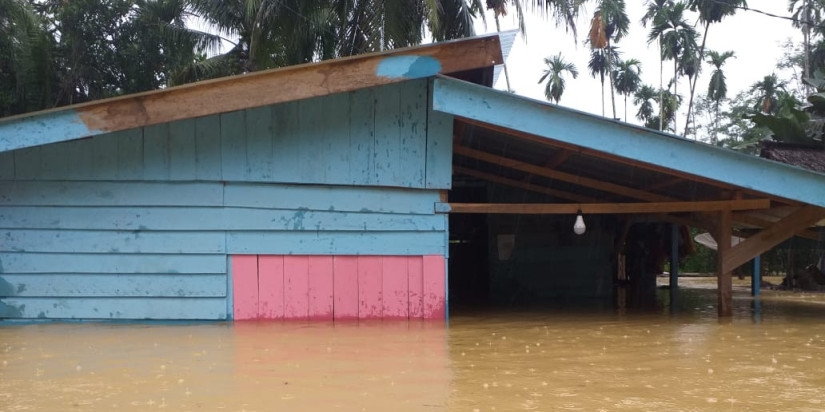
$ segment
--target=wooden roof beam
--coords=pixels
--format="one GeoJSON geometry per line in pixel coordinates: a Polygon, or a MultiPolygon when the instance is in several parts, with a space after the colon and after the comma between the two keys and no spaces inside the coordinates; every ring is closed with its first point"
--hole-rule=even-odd
{"type": "Polygon", "coordinates": [[[659,213],[707,212],[762,209],[770,207],[770,199],[749,199],[747,200],[704,201],[692,202],[661,202],[639,203],[574,203],[570,204],[552,203],[442,203],[436,204],[436,212],[441,213],[507,214],[575,214],[579,211],[583,214],[624,214],[659,213]]]}
{"type": "Polygon", "coordinates": [[[598,190],[604,192],[620,195],[625,197],[653,202],[671,201],[676,199],[631,188],[620,185],[558,171],[550,170],[540,166],[504,157],[459,145],[455,145],[453,150],[455,154],[471,158],[504,167],[510,168],[548,178],[562,181],[598,190]]]}
{"type": "Polygon", "coordinates": [[[459,174],[479,178],[491,182],[544,194],[563,199],[581,202],[596,202],[596,199],[590,197],[567,192],[547,187],[506,178],[500,176],[462,167],[454,166],[453,172],[459,174]]]}
{"type": "Polygon", "coordinates": [[[794,236],[825,217],[825,209],[816,206],[806,205],[762,231],[731,248],[723,256],[720,273],[728,273],[784,241],[794,236]]]}

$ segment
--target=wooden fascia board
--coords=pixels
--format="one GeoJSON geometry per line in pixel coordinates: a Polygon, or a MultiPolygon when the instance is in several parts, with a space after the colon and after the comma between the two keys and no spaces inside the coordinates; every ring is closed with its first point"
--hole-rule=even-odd
{"type": "Polygon", "coordinates": [[[12,117],[0,120],[0,152],[93,136],[105,133],[244,109],[327,95],[433,76],[440,73],[450,73],[500,64],[502,60],[498,35],[493,35],[366,55],[363,55],[289,67],[206,81],[156,91],[146,92],[12,117]]]}
{"type": "Polygon", "coordinates": [[[549,195],[558,198],[575,201],[592,203],[598,201],[590,197],[555,189],[526,182],[506,178],[496,175],[458,166],[454,166],[453,173],[479,178],[491,182],[549,195]]]}
{"type": "Polygon", "coordinates": [[[774,196],[819,206],[825,206],[825,175],[667,134],[525,98],[449,78],[437,77],[433,81],[433,106],[434,110],[524,134],[558,142],[660,168],[674,174],[680,173],[774,196]]]}
{"type": "Polygon", "coordinates": [[[562,181],[598,190],[604,192],[620,195],[626,197],[642,200],[653,201],[669,201],[674,199],[664,196],[639,190],[616,184],[549,169],[542,166],[536,165],[470,148],[458,145],[454,145],[453,152],[455,154],[471,158],[493,164],[498,166],[505,167],[548,178],[562,181]]]}
{"type": "Polygon", "coordinates": [[[722,261],[722,272],[729,272],[742,265],[754,258],[809,227],[813,224],[825,217],[825,209],[809,205],[805,205],[798,210],[728,250],[722,261]]]}
{"type": "Polygon", "coordinates": [[[765,209],[770,207],[770,199],[749,199],[743,200],[679,202],[623,203],[575,203],[571,204],[549,203],[437,203],[435,209],[437,213],[466,213],[489,214],[575,214],[579,212],[583,214],[625,214],[658,213],[707,212],[741,210],[765,209]]]}

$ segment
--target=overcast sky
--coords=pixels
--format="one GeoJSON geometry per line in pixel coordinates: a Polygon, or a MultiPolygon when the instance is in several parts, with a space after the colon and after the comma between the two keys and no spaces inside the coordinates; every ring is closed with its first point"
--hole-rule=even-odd
{"type": "MultiPolygon", "coordinates": [[[[588,72],[589,48],[584,43],[593,11],[592,4],[577,21],[579,44],[574,43],[572,34],[565,32],[564,28],[556,28],[553,22],[536,15],[531,15],[526,18],[527,36],[520,34],[507,62],[512,87],[517,94],[544,100],[544,86],[537,84],[544,66],[543,59],[561,52],[565,59],[575,64],[579,71],[578,79],[569,79],[560,104],[580,110],[601,115],[600,81],[591,77],[588,72]]],[[[736,52],[736,59],[729,59],[724,67],[728,82],[728,97],[732,97],[775,70],[776,64],[783,54],[782,44],[789,39],[801,44],[801,34],[791,26],[791,21],[769,17],[753,11],[740,10],[737,14],[711,26],[708,36],[707,49],[723,52],[729,50],[736,52]]],[[[659,86],[659,63],[656,45],[647,43],[649,28],[642,27],[640,20],[644,12],[644,0],[627,0],[627,11],[631,21],[630,33],[617,45],[624,59],[635,58],[641,61],[643,81],[647,84],[659,86]]],[[[790,16],[786,0],[748,0],[749,7],[783,16],[790,16]]],[[[705,65],[695,94],[706,93],[710,72],[709,65],[705,65]]],[[[477,24],[478,34],[496,32],[492,14],[488,12],[486,29],[482,23],[477,24]]],[[[518,25],[513,12],[501,19],[502,30],[515,29],[518,25]]],[[[687,107],[687,78],[680,78],[679,91],[686,98],[683,107],[687,107]]],[[[664,85],[672,78],[672,63],[665,62],[664,85]]],[[[628,106],[628,122],[639,123],[634,118],[635,108],[628,106]]],[[[623,118],[623,102],[617,95],[617,114],[623,118]]],[[[611,116],[609,90],[606,94],[606,115],[611,116]]],[[[501,76],[495,88],[506,89],[503,76],[501,76]]],[[[683,113],[678,121],[680,134],[684,125],[683,113]]],[[[688,14],[689,22],[696,23],[695,14],[688,14]]],[[[696,25],[701,34],[702,27],[696,25]]]]}

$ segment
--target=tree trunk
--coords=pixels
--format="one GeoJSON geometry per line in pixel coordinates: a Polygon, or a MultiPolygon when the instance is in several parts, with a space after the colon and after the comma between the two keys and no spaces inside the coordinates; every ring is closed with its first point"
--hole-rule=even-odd
{"type": "Polygon", "coordinates": [[[663,130],[664,112],[664,104],[663,97],[664,99],[663,78],[663,60],[661,41],[662,43],[662,36],[660,35],[658,40],[658,44],[660,57],[660,87],[659,94],[660,92],[659,107],[660,111],[659,116],[659,130],[661,131],[663,130]]]}
{"type": "MultiPolygon", "coordinates": [[[[695,74],[692,84],[690,84],[690,93],[689,104],[687,112],[687,118],[684,130],[683,137],[686,137],[690,122],[692,107],[694,96],[695,87],[698,82],[699,76],[701,69],[708,31],[709,30],[710,22],[706,22],[702,43],[699,52],[699,65],[695,74]]],[[[694,133],[694,139],[697,137],[694,133]]]]}
{"type": "Polygon", "coordinates": [[[613,119],[616,119],[616,107],[615,103],[614,82],[613,72],[612,67],[613,67],[612,56],[609,39],[608,39],[606,51],[607,51],[607,59],[608,67],[607,67],[609,79],[609,83],[611,95],[611,101],[612,107],[613,119]]]}
{"type": "MultiPolygon", "coordinates": [[[[673,96],[676,102],[678,102],[678,59],[674,57],[674,77],[673,81],[674,85],[674,91],[673,96]]],[[[677,118],[678,107],[674,107],[673,116],[674,129],[674,133],[676,133],[677,123],[678,125],[677,118]]]]}

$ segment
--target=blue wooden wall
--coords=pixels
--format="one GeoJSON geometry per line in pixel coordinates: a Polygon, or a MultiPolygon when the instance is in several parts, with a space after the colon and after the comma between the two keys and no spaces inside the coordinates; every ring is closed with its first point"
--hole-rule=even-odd
{"type": "Polygon", "coordinates": [[[427,81],[422,80],[114,133],[83,140],[0,153],[0,318],[226,319],[232,313],[228,273],[231,254],[297,254],[446,255],[446,216],[433,214],[440,190],[451,186],[451,117],[429,111],[427,81]]]}

